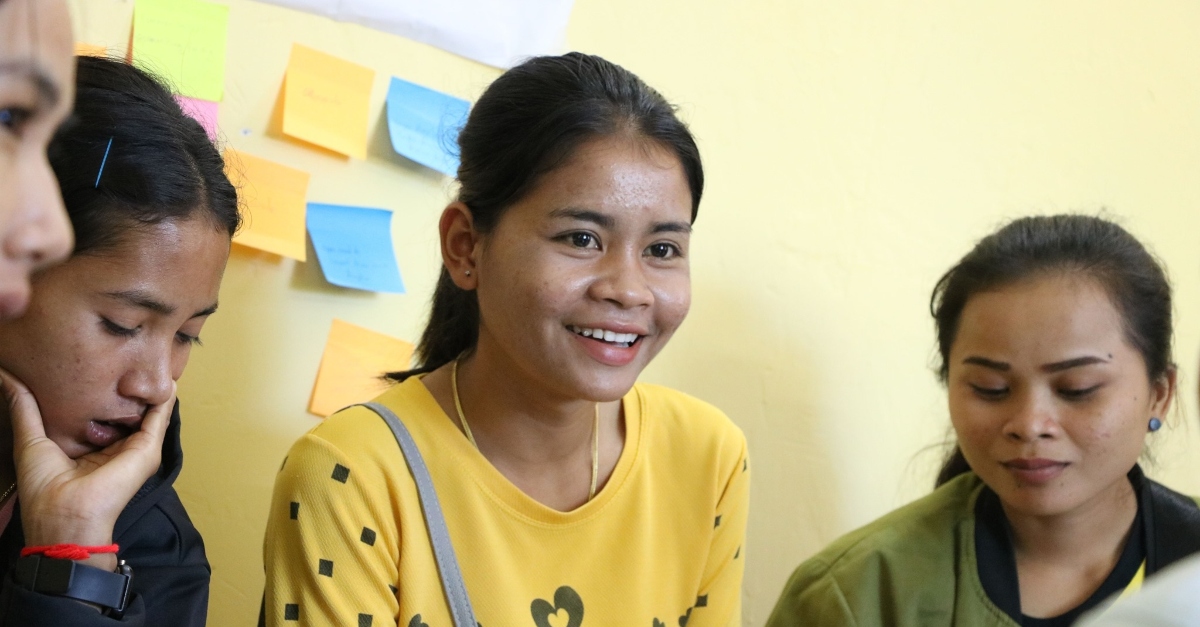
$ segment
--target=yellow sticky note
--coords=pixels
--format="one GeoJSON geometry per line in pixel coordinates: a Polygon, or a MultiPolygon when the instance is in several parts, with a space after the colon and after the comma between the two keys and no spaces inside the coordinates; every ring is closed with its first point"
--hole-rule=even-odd
{"type": "Polygon", "coordinates": [[[184,96],[218,102],[223,99],[228,13],[228,6],[195,0],[137,0],[134,12],[132,55],[134,63],[166,78],[184,96]]]}
{"type": "Polygon", "coordinates": [[[316,415],[325,417],[349,405],[368,401],[387,389],[388,383],[380,378],[384,372],[408,369],[414,346],[402,340],[339,320],[334,318],[307,410],[316,415]]]}
{"type": "Polygon", "coordinates": [[[76,42],[75,47],[75,56],[107,57],[107,46],[76,42]]]}
{"type": "Polygon", "coordinates": [[[235,243],[256,248],[302,261],[306,259],[305,219],[307,187],[311,176],[306,172],[228,148],[224,154],[227,175],[238,190],[244,213],[244,226],[234,238],[235,243]]]}
{"type": "Polygon", "coordinates": [[[282,129],[284,134],[347,155],[359,158],[366,158],[370,97],[375,71],[298,44],[293,44],[285,81],[282,129]]]}

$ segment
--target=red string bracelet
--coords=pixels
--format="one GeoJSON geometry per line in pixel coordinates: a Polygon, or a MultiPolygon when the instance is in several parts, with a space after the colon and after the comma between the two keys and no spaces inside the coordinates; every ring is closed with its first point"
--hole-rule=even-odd
{"type": "Polygon", "coordinates": [[[104,546],[82,546],[74,544],[57,544],[55,545],[25,547],[21,550],[20,557],[26,557],[32,555],[43,555],[48,558],[57,559],[82,560],[90,558],[92,554],[118,553],[119,548],[117,544],[112,544],[104,546]]]}

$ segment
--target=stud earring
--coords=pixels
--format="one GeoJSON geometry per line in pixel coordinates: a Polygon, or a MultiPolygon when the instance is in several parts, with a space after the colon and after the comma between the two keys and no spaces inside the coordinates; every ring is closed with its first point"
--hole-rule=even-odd
{"type": "Polygon", "coordinates": [[[1149,421],[1148,428],[1149,432],[1155,432],[1159,430],[1162,426],[1162,421],[1155,417],[1151,417],[1149,421]]]}
{"type": "Polygon", "coordinates": [[[472,274],[471,270],[466,270],[465,272],[465,276],[470,277],[472,274]]]}

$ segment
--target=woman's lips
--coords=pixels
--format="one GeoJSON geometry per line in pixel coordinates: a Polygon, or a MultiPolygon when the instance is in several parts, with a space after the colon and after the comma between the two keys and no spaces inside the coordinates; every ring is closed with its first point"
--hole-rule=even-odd
{"type": "Polygon", "coordinates": [[[631,345],[627,347],[597,339],[588,338],[578,334],[572,334],[589,355],[598,362],[609,366],[620,367],[631,363],[637,356],[642,344],[642,338],[638,337],[631,345]]]}
{"type": "Polygon", "coordinates": [[[1002,462],[1002,465],[1022,483],[1033,484],[1044,484],[1057,478],[1071,463],[1041,458],[1018,458],[1002,462]]]}
{"type": "Polygon", "coordinates": [[[101,449],[105,448],[120,440],[125,438],[137,430],[140,425],[141,417],[135,417],[111,420],[93,420],[88,423],[85,436],[89,444],[101,449]]]}

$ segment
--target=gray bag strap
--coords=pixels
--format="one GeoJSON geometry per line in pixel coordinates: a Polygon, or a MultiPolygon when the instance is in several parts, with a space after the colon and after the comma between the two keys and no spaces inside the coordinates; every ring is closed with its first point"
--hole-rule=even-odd
{"type": "Polygon", "coordinates": [[[371,402],[360,404],[381,416],[393,432],[415,482],[434,555],[452,618],[455,627],[478,627],[475,618],[431,477],[415,442],[401,420],[390,409],[379,403],[371,402]]]}

